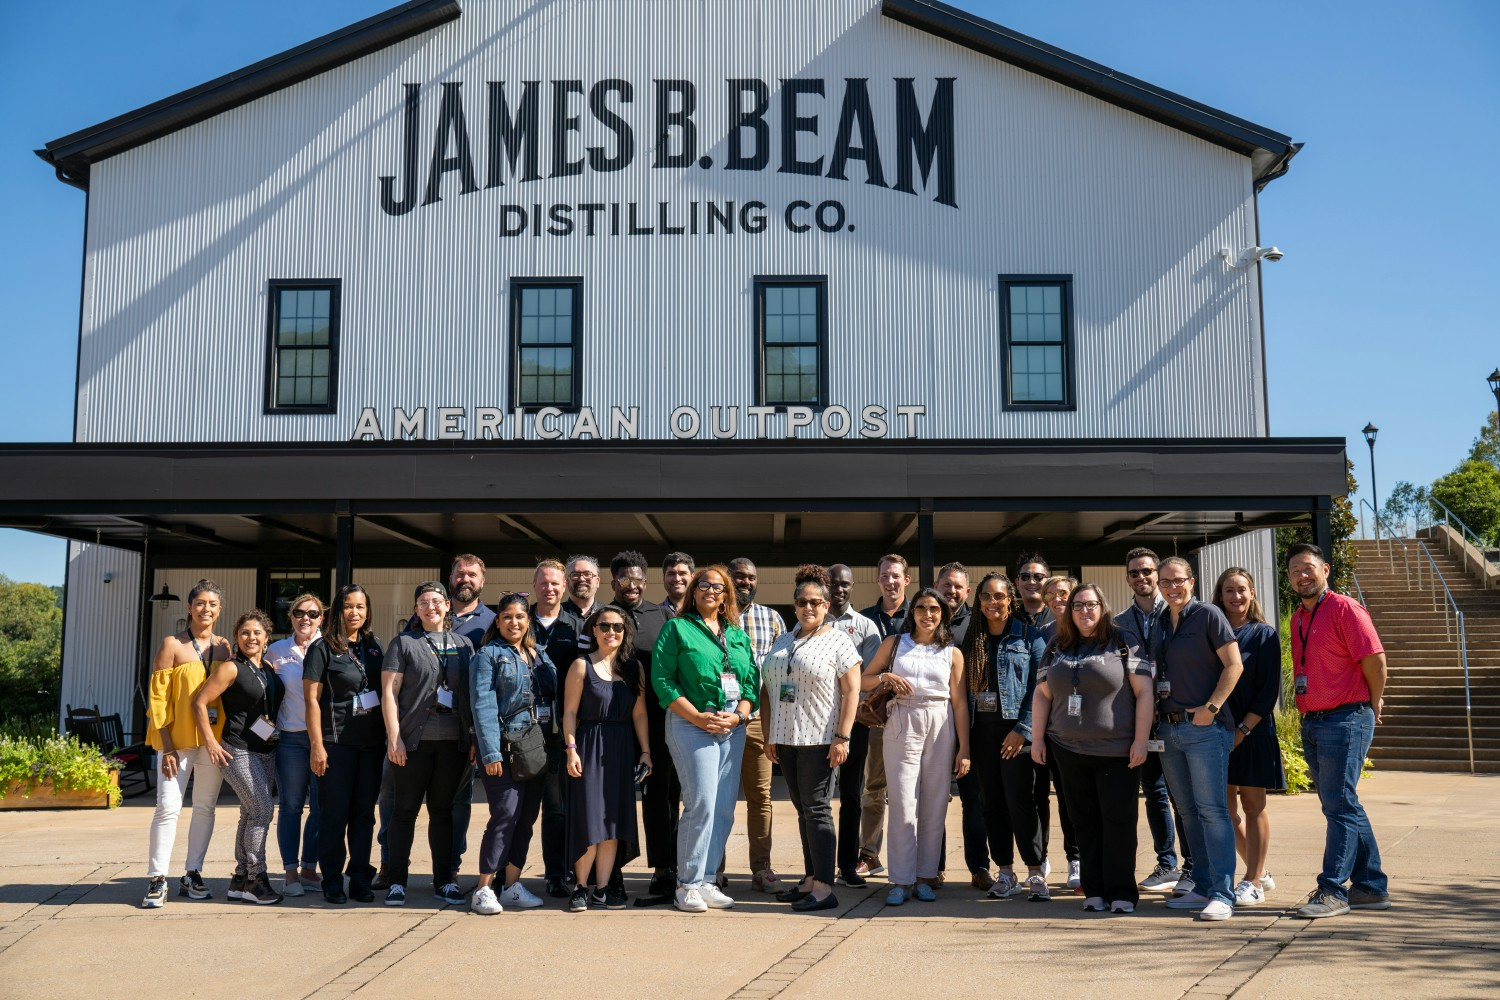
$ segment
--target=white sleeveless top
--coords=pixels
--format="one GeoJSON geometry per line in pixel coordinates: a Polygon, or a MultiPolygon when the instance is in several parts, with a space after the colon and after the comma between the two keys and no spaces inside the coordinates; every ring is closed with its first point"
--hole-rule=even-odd
{"type": "Polygon", "coordinates": [[[893,659],[892,672],[912,683],[913,694],[898,699],[903,702],[916,702],[938,700],[945,701],[950,698],[950,680],[952,668],[951,645],[916,645],[909,633],[901,635],[893,659]]]}

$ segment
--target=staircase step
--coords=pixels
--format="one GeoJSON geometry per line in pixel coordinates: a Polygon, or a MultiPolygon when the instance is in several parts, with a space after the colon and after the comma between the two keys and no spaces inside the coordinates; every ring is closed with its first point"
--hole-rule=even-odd
{"type": "MultiPolygon", "coordinates": [[[[1403,771],[1460,773],[1470,773],[1467,758],[1459,761],[1412,758],[1405,759],[1389,758],[1378,760],[1376,773],[1382,770],[1391,771],[1403,771]]],[[[1474,770],[1477,773],[1500,773],[1500,761],[1481,761],[1476,758],[1474,770]]]]}

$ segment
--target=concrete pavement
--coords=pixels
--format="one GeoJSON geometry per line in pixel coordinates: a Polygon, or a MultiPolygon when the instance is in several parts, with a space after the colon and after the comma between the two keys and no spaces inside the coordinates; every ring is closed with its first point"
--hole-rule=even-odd
{"type": "MultiPolygon", "coordinates": [[[[1133,918],[1083,913],[1054,870],[1052,902],[990,901],[966,884],[956,801],[949,813],[949,881],[934,903],[884,907],[886,883],[877,877],[862,891],[839,886],[840,911],[803,917],[748,887],[742,823],[728,845],[736,909],[690,916],[660,907],[570,915],[549,899],[547,908],[483,918],[439,903],[425,890],[425,836],[419,830],[408,906],[326,906],[319,893],[265,908],[225,900],[238,807],[225,791],[206,874],[217,898],[199,903],[174,896],[162,911],[140,911],[150,803],[144,796],[117,810],[0,812],[0,997],[343,997],[407,999],[464,990],[530,997],[874,998],[911,996],[1108,998],[1493,997],[1500,995],[1500,777],[1379,771],[1360,783],[1391,879],[1392,909],[1308,922],[1285,915],[1311,887],[1322,853],[1323,823],[1315,796],[1273,797],[1271,866],[1279,886],[1265,903],[1221,924],[1202,924],[1147,895],[1133,918]]],[[[777,785],[774,859],[783,874],[801,867],[794,812],[777,785]]],[[[481,791],[469,842],[477,848],[485,814],[481,791]]],[[[1149,870],[1149,835],[1141,818],[1140,874],[1149,870]]],[[[189,820],[183,812],[174,862],[180,872],[189,820]]],[[[631,895],[645,891],[645,870],[626,873],[631,895]]],[[[1065,873],[1059,833],[1053,832],[1052,862],[1065,873]]],[[[535,848],[527,880],[540,889],[535,848]]]]}

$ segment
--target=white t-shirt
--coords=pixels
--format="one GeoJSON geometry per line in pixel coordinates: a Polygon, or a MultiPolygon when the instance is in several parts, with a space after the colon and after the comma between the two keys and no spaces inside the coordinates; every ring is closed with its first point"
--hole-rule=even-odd
{"type": "Polygon", "coordinates": [[[837,729],[840,704],[839,679],[851,669],[860,669],[862,662],[859,652],[846,632],[836,627],[804,640],[791,631],[778,636],[762,664],[763,696],[773,709],[770,739],[772,743],[791,746],[817,746],[831,743],[837,729]],[[784,692],[793,700],[783,700],[784,692]]]}
{"type": "MultiPolygon", "coordinates": [[[[303,652],[298,649],[294,639],[289,637],[272,643],[267,649],[266,660],[273,668],[285,687],[285,692],[278,711],[276,722],[278,730],[286,732],[297,732],[306,730],[305,705],[303,686],[303,652]]],[[[314,637],[314,641],[322,635],[319,631],[314,637]]]]}

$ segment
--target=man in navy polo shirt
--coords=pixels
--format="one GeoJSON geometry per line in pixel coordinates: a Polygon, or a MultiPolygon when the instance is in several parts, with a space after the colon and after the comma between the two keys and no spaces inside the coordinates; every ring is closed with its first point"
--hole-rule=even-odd
{"type": "Polygon", "coordinates": [[[1234,829],[1228,810],[1228,758],[1233,746],[1233,721],[1223,709],[1243,670],[1235,635],[1223,613],[1213,605],[1193,599],[1194,576],[1188,561],[1175,555],[1160,562],[1158,582],[1168,610],[1159,616],[1152,631],[1150,650],[1155,667],[1155,688],[1159,738],[1163,741],[1162,766],[1193,854],[1193,891],[1166,901],[1169,908],[1197,910],[1199,920],[1220,921],[1233,916],[1233,884],[1237,863],[1234,829]]]}

